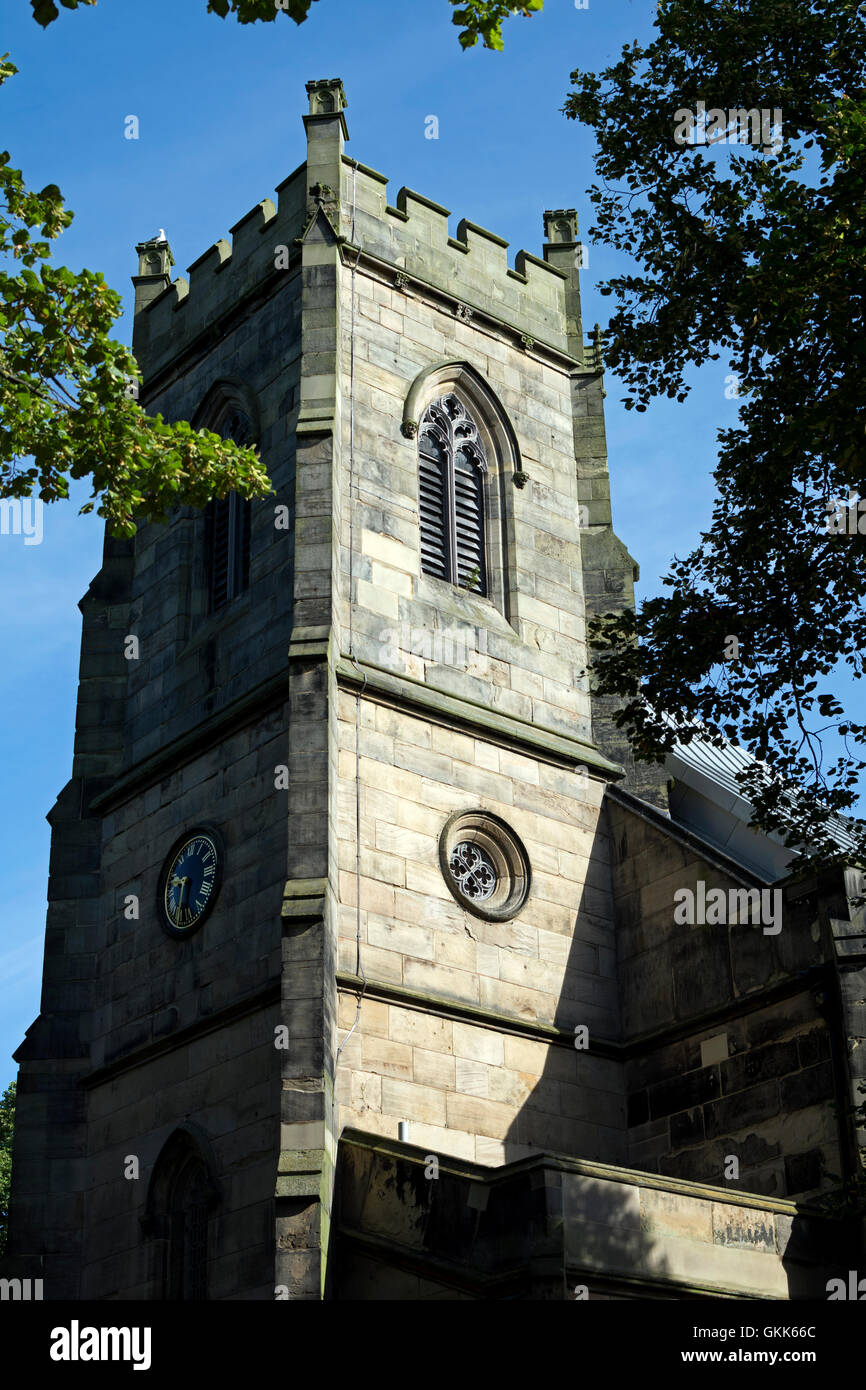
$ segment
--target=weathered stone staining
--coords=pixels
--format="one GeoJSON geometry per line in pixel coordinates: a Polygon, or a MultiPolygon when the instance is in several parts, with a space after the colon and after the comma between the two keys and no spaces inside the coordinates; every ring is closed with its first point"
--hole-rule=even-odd
{"type": "Polygon", "coordinates": [[[694,925],[742,924],[759,923],[765,935],[775,935],[781,931],[783,912],[783,895],[780,889],[711,888],[708,893],[706,882],[699,880],[694,888],[681,888],[674,891],[674,923],[694,925]]]}
{"type": "Polygon", "coordinates": [[[771,885],[669,814],[664,771],[637,767],[610,705],[586,681],[588,618],[632,604],[636,563],[612,530],[599,335],[583,342],[575,210],[546,211],[543,257],[519,251],[511,268],[503,239],[464,218],[451,237],[446,208],[404,187],[390,203],[386,177],[346,155],[346,96],[338,78],[308,83],[306,161],[174,282],[165,237],[139,243],[134,342],[145,408],[208,427],[232,407],[245,414],[275,490],[252,508],[248,586],[211,611],[204,517],[188,509],[126,543],[107,539],[103,566],[81,603],[84,627],[73,775],[54,806],[43,1008],[22,1045],[10,1242],[15,1278],[43,1278],[46,1299],[554,1297],[808,1296],[854,1266],[838,1229],[801,1204],[858,1162],[850,1105],[862,1069],[864,928],[841,881],[780,885],[782,931],[676,921],[675,892],[765,893],[771,885]],[[457,397],[483,443],[484,595],[424,572],[419,535],[419,429],[431,401],[457,397]],[[167,854],[185,830],[208,823],[222,834],[223,880],[206,923],[183,940],[159,930],[156,895],[167,854]],[[141,1177],[127,1181],[122,1160],[133,1152],[141,1177]],[[138,660],[123,659],[128,634],[138,637],[138,660]]]}

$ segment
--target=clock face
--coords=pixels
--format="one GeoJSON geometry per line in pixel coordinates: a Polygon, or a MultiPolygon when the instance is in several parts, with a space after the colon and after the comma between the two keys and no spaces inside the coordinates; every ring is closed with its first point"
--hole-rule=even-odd
{"type": "Polygon", "coordinates": [[[222,867],[220,846],[215,832],[207,829],[189,831],[171,853],[161,876],[160,891],[163,923],[172,935],[187,935],[200,925],[213,905],[217,894],[222,867]]]}

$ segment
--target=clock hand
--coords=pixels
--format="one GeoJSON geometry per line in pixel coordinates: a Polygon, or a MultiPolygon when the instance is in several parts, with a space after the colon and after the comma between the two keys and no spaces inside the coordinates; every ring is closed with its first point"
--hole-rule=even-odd
{"type": "Polygon", "coordinates": [[[179,888],[177,907],[179,913],[184,905],[184,901],[188,887],[191,881],[189,877],[175,875],[171,881],[171,888],[179,888]]]}

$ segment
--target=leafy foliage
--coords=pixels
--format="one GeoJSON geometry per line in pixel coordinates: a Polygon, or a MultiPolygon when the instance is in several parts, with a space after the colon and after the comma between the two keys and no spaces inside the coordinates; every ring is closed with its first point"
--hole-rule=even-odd
{"type": "Polygon", "coordinates": [[[499,51],[503,50],[502,22],[516,13],[525,17],[543,9],[543,0],[525,0],[521,3],[511,3],[507,0],[467,0],[467,4],[459,0],[449,0],[452,5],[459,5],[452,18],[452,23],[465,26],[459,36],[459,42],[464,49],[474,46],[480,37],[485,47],[499,51]]]}
{"type": "MultiPolygon", "coordinates": [[[[31,0],[31,5],[34,17],[41,26],[46,27],[58,17],[59,12],[53,0],[31,0]]],[[[98,0],[60,0],[61,5],[67,9],[76,9],[79,4],[95,5],[98,0]]]]}
{"type": "Polygon", "coordinates": [[[716,744],[735,739],[760,761],[740,779],[762,829],[781,833],[798,869],[815,860],[866,862],[866,826],[856,822],[856,849],[839,852],[833,817],[851,812],[864,762],[866,724],[844,709],[825,681],[840,669],[862,679],[866,646],[866,539],[846,510],[846,534],[827,529],[836,504],[866,493],[862,385],[866,363],[866,28],[860,0],[660,0],[653,42],[625,45],[619,60],[599,75],[574,71],[564,112],[595,130],[594,237],[633,256],[639,268],[600,287],[617,301],[606,334],[605,362],[627,385],[626,407],[643,411],[652,397],[686,398],[686,368],[727,356],[740,393],[738,424],[718,433],[717,497],[710,528],[687,558],[673,560],[664,595],[644,602],[637,615],[603,619],[593,628],[595,681],[602,692],[625,698],[617,721],[631,732],[638,755],[650,759],[697,732],[716,744]],[[782,114],[782,147],[680,144],[674,138],[678,112],[697,111],[697,100],[726,112],[753,108],[782,114]],[[841,752],[828,756],[825,737],[833,729],[841,752]],[[738,638],[739,658],[725,660],[729,637],[738,638]]]}
{"type": "MultiPolygon", "coordinates": [[[[241,448],[211,432],[145,414],[128,391],[140,374],[130,349],[108,336],[111,326],[122,313],[122,301],[100,274],[85,270],[77,274],[49,263],[51,244],[73,220],[54,184],[37,193],[27,190],[21,172],[10,165],[8,152],[0,152],[0,498],[38,497],[45,503],[69,496],[69,480],[91,476],[96,509],[117,535],[133,535],[138,521],[163,519],[178,503],[199,506],[234,489],[248,497],[269,491],[267,476],[254,449],[241,448]]],[[[6,55],[0,61],[0,84],[17,71],[6,55]]],[[[92,499],[81,510],[93,511],[92,499]]]]}
{"type": "Polygon", "coordinates": [[[12,1081],[0,1098],[0,1258],[5,1253],[8,1227],[8,1216],[11,1182],[12,1151],[17,1083],[12,1081]]]}
{"type": "MultiPolygon", "coordinates": [[[[502,22],[515,14],[527,16],[542,9],[544,0],[472,0],[450,0],[451,5],[458,6],[452,18],[454,24],[463,26],[458,40],[464,49],[475,45],[480,37],[485,47],[496,50],[503,49],[502,22]]],[[[231,14],[236,16],[239,23],[272,22],[283,12],[299,25],[306,20],[314,0],[208,0],[207,11],[224,18],[231,14]]],[[[31,0],[34,17],[41,26],[46,27],[59,17],[59,11],[53,0],[31,0]]],[[[94,5],[98,0],[60,0],[62,7],[72,10],[81,5],[94,5]]]]}

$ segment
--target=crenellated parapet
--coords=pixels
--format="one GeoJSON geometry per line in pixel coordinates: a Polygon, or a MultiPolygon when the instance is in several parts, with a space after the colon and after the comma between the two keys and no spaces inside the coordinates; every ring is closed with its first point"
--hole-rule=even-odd
{"type": "Polygon", "coordinates": [[[399,188],[393,206],[387,199],[388,178],[344,155],[344,207],[348,212],[344,229],[352,248],[371,260],[394,267],[423,291],[425,285],[432,293],[448,295],[464,308],[460,316],[479,314],[515,330],[524,348],[548,347],[573,359],[577,365],[582,362],[579,303],[579,247],[544,245],[542,258],[521,248],[509,266],[507,240],[464,217],[459,221],[454,237],[449,231],[450,210],[408,187],[399,188]]]}
{"type": "Polygon", "coordinates": [[[548,350],[594,372],[600,367],[592,352],[585,358],[580,318],[579,272],[581,255],[574,209],[558,209],[544,212],[545,240],[540,257],[521,248],[509,265],[508,242],[464,216],[451,235],[448,209],[404,185],[389,202],[387,177],[345,155],[347,99],[339,78],[308,82],[309,111],[304,115],[308,158],[276,190],[276,199],[264,198],[188,267],[188,277],[169,278],[173,258],[164,235],[139,245],[133,346],[148,385],[169,364],[223,328],[241,306],[275,291],[301,264],[301,246],[315,218],[341,246],[345,263],[357,264],[359,254],[373,267],[379,263],[415,293],[446,298],[456,316],[467,322],[474,317],[511,329],[518,347],[527,351],[548,350]]]}
{"type": "Polygon", "coordinates": [[[136,294],[133,347],[147,383],[170,361],[185,353],[203,333],[218,327],[223,319],[258,290],[271,283],[275,289],[298,255],[292,255],[292,244],[302,228],[304,171],[303,165],[277,189],[277,202],[267,196],[230,228],[230,239],[221,237],[188,267],[187,276],[170,281],[167,271],[173,259],[169,250],[167,258],[146,260],[139,245],[140,273],[134,279],[136,294]]]}

